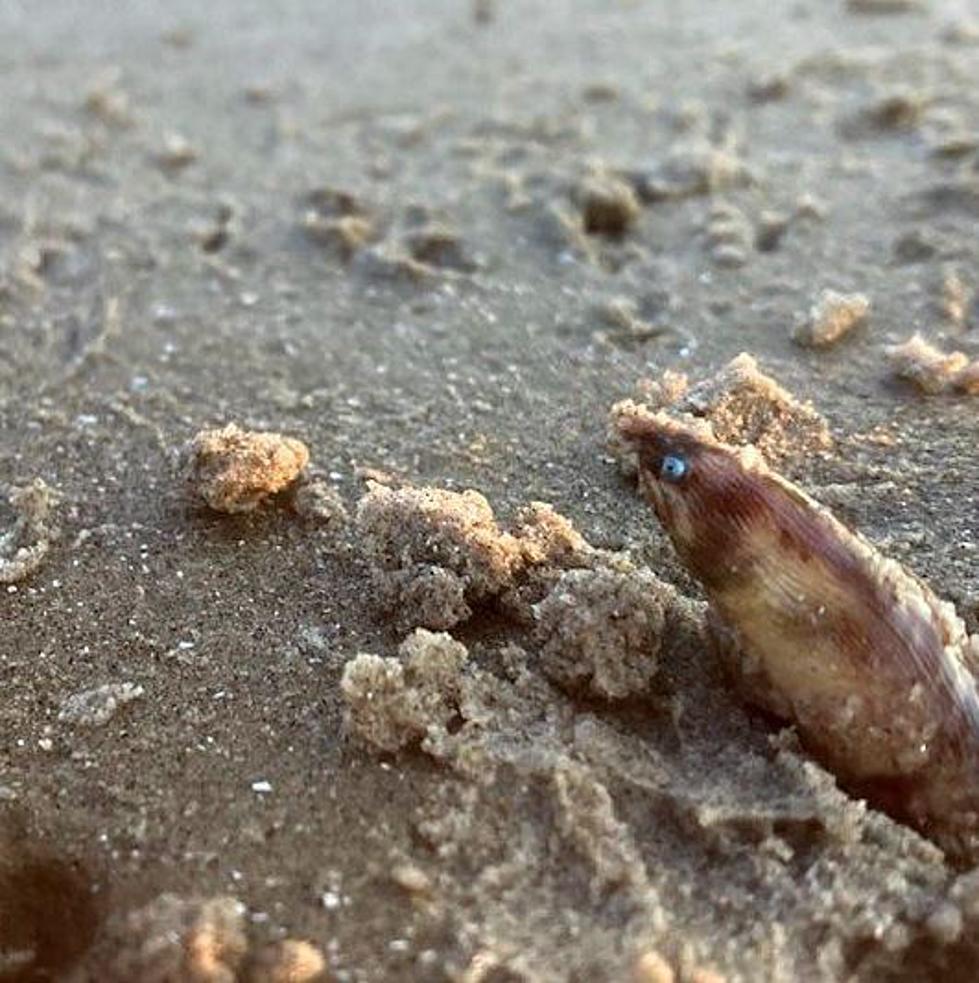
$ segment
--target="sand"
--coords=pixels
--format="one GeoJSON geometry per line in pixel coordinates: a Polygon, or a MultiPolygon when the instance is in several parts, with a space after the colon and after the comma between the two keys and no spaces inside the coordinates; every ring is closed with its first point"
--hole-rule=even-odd
{"type": "Polygon", "coordinates": [[[978,365],[979,28],[967,2],[684,0],[663,4],[599,0],[361,0],[100,5],[57,2],[1,5],[0,320],[0,978],[12,980],[677,981],[973,980],[979,960],[979,880],[919,835],[847,794],[780,723],[745,708],[723,678],[702,601],[607,439],[608,408],[626,397],[685,406],[720,423],[726,440],[755,440],[776,466],[926,580],[979,631],[978,411],[971,380],[921,386],[922,364],[885,355],[918,334],[941,364],[978,365]],[[187,488],[186,449],[198,434],[230,426],[299,443],[254,485],[230,462],[233,486],[187,488]],[[865,298],[871,315],[823,348],[796,344],[792,330],[825,292],[865,298]]]}

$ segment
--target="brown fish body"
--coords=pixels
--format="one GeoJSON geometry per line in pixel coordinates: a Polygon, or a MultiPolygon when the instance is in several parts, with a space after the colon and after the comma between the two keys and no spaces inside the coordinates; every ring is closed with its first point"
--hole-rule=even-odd
{"type": "Polygon", "coordinates": [[[715,610],[736,640],[726,653],[750,699],[797,725],[802,740],[845,784],[919,827],[954,853],[979,855],[979,694],[975,675],[979,660],[979,637],[970,638],[953,608],[895,561],[885,558],[801,490],[767,468],[757,452],[718,444],[704,425],[689,424],[627,404],[616,414],[619,431],[638,452],[640,483],[686,566],[701,581],[715,610]]]}

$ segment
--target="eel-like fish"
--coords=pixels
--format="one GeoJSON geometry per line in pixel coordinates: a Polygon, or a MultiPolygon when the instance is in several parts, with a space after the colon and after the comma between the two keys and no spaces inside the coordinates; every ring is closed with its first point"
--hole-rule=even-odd
{"type": "Polygon", "coordinates": [[[755,448],[735,448],[716,441],[706,421],[681,419],[627,402],[614,409],[616,430],[637,453],[640,485],[685,566],[699,581],[734,642],[722,647],[749,699],[795,724],[803,744],[851,790],[923,832],[955,858],[979,860],[979,634],[970,637],[951,604],[939,600],[926,584],[837,520],[826,508],[767,466],[755,448]]]}

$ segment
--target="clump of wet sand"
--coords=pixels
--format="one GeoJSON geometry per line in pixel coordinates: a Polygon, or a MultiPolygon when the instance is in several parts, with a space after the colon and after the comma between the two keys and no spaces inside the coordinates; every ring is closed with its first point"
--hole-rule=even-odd
{"type": "Polygon", "coordinates": [[[63,702],[58,714],[58,721],[75,726],[88,727],[100,727],[109,722],[122,707],[144,695],[143,686],[129,681],[121,682],[108,683],[72,694],[63,702]]]}
{"type": "Polygon", "coordinates": [[[143,906],[110,921],[80,972],[72,977],[82,983],[270,983],[327,983],[326,960],[316,946],[302,940],[286,939],[264,945],[249,938],[244,904],[230,896],[199,898],[166,893],[143,906]]]}
{"type": "Polygon", "coordinates": [[[666,200],[678,200],[690,197],[712,194],[753,184],[757,179],[755,172],[738,148],[728,142],[719,144],[700,137],[675,143],[662,158],[656,159],[646,166],[635,168],[626,172],[641,199],[650,202],[666,200]]]}
{"type": "Polygon", "coordinates": [[[930,395],[952,392],[957,392],[969,395],[979,395],[979,360],[971,360],[962,352],[945,353],[916,333],[903,343],[888,347],[886,352],[895,375],[910,382],[921,392],[930,395]]]}
{"type": "MultiPolygon", "coordinates": [[[[800,401],[770,376],[761,371],[755,358],[747,353],[741,353],[712,375],[692,386],[685,375],[668,370],[658,379],[643,381],[638,388],[639,402],[653,409],[670,409],[708,422],[717,439],[730,444],[752,444],[772,463],[807,454],[824,452],[834,445],[826,419],[808,402],[800,401]]],[[[609,435],[610,445],[627,470],[631,470],[632,453],[623,446],[613,425],[609,435]]]]}
{"type": "Polygon", "coordinates": [[[641,212],[640,203],[633,189],[628,183],[613,175],[605,173],[597,173],[584,178],[574,190],[574,198],[580,209],[584,231],[588,234],[599,234],[615,238],[624,236],[635,223],[641,212]]]}
{"type": "Polygon", "coordinates": [[[400,280],[421,284],[440,278],[452,278],[476,272],[483,264],[464,239],[441,214],[427,206],[412,204],[395,213],[387,213],[358,193],[340,188],[320,186],[303,196],[300,225],[308,241],[351,263],[351,268],[376,279],[400,280]]]}
{"type": "Polygon", "coordinates": [[[391,489],[377,484],[359,503],[356,516],[357,528],[371,563],[381,605],[415,624],[434,629],[449,628],[472,615],[472,606],[500,593],[510,582],[521,553],[514,537],[500,531],[488,501],[475,490],[460,493],[437,489],[391,489]]]}
{"type": "Polygon", "coordinates": [[[244,927],[243,906],[232,897],[184,898],[165,893],[144,907],[130,912],[107,929],[104,938],[105,955],[102,961],[95,953],[89,964],[99,978],[109,983],[122,983],[137,980],[141,983],[163,983],[168,980],[185,980],[191,983],[233,983],[247,953],[248,945],[244,927]]]}
{"type": "Polygon", "coordinates": [[[293,939],[285,939],[262,946],[254,951],[250,957],[245,976],[246,983],[328,983],[333,978],[326,970],[326,959],[317,947],[305,940],[293,939]]]}
{"type": "Polygon", "coordinates": [[[29,484],[12,488],[9,492],[9,502],[17,514],[17,519],[11,528],[0,535],[0,584],[11,585],[32,575],[39,569],[49,552],[57,533],[51,522],[52,512],[58,501],[58,495],[39,477],[29,484]]]}
{"type": "Polygon", "coordinates": [[[311,242],[337,250],[342,258],[348,259],[381,235],[375,210],[359,196],[351,192],[331,187],[319,187],[309,192],[303,199],[304,209],[301,222],[302,228],[311,242]]]}
{"type": "Polygon", "coordinates": [[[316,473],[314,468],[297,478],[292,496],[292,508],[300,518],[312,524],[331,527],[341,527],[349,520],[349,514],[347,506],[340,492],[321,475],[316,473]]]}
{"type": "Polygon", "coordinates": [[[220,429],[203,430],[192,439],[182,452],[184,476],[191,490],[213,510],[232,514],[251,512],[271,496],[290,486],[299,476],[309,461],[309,451],[301,441],[275,433],[244,430],[233,422],[220,429]]]}
{"type": "Polygon", "coordinates": [[[562,572],[546,597],[535,606],[541,669],[550,680],[573,690],[585,689],[592,695],[607,699],[619,699],[644,693],[658,669],[658,655],[669,620],[681,603],[677,591],[646,569],[639,568],[625,559],[616,564],[562,572]]]}
{"type": "Polygon", "coordinates": [[[824,348],[834,345],[867,319],[870,309],[870,300],[862,293],[843,294],[830,290],[824,290],[810,310],[808,316],[796,324],[792,331],[792,338],[801,345],[816,348],[824,348]]]}
{"type": "Polygon", "coordinates": [[[975,291],[959,274],[955,269],[945,271],[942,277],[940,287],[939,310],[944,319],[952,326],[961,331],[969,328],[976,299],[975,291]]]}
{"type": "Polygon", "coordinates": [[[400,624],[445,630],[469,619],[476,608],[498,598],[518,605],[535,568],[560,563],[583,563],[590,548],[572,526],[544,503],[533,503],[521,513],[513,533],[501,529],[486,498],[474,490],[459,492],[433,488],[392,489],[376,484],[359,502],[355,522],[371,571],[381,608],[395,615],[400,624]]]}
{"type": "Polygon", "coordinates": [[[397,658],[383,658],[367,653],[358,654],[344,666],[341,688],[348,710],[348,724],[352,731],[371,745],[382,750],[393,751],[414,743],[436,741],[459,711],[461,696],[459,677],[468,657],[467,648],[445,633],[435,633],[418,628],[402,644],[397,658]]]}
{"type": "Polygon", "coordinates": [[[737,268],[745,265],[753,245],[754,235],[750,222],[744,212],[727,202],[718,202],[713,205],[706,228],[706,236],[710,257],[717,266],[728,268],[737,268]]]}
{"type": "MultiPolygon", "coordinates": [[[[488,502],[475,492],[458,493],[426,488],[393,490],[378,486],[364,497],[358,512],[366,553],[381,584],[388,586],[402,622],[462,622],[471,612],[464,598],[500,600],[500,609],[518,631],[528,632],[543,674],[565,688],[612,700],[643,695],[656,673],[661,645],[702,630],[702,611],[647,569],[637,566],[628,556],[593,549],[565,518],[543,503],[533,503],[521,511],[513,534],[499,530],[488,502]],[[440,589],[445,582],[455,583],[455,591],[447,596],[440,589]],[[446,564],[434,575],[431,560],[446,564]]],[[[460,680],[479,678],[479,673],[467,667],[467,649],[448,634],[418,627],[403,642],[395,659],[362,653],[345,665],[342,685],[351,729],[375,747],[390,751],[418,742],[429,749],[444,738],[449,721],[472,702],[460,680]]]]}

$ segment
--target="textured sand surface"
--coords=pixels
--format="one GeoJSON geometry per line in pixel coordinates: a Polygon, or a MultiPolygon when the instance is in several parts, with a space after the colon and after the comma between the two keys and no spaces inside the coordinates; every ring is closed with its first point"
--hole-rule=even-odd
{"type": "Polygon", "coordinates": [[[814,413],[772,410],[772,387],[725,404],[732,435],[758,440],[792,478],[929,581],[979,631],[979,406],[969,384],[918,386],[898,377],[885,352],[918,333],[937,350],[979,365],[979,24],[973,4],[951,0],[661,0],[373,0],[103,4],[6,0],[0,7],[0,627],[0,979],[336,979],[354,981],[702,981],[972,980],[979,960],[979,881],[919,836],[843,793],[777,723],[746,710],[729,689],[704,637],[702,600],[606,443],[607,409],[618,399],[679,392],[716,410],[723,366],[743,351],[814,413]],[[197,433],[231,424],[301,440],[311,456],[303,476],[245,513],[218,513],[187,492],[178,454],[197,433]],[[799,346],[791,335],[827,291],[866,297],[870,312],[824,349],[799,346]]]}

